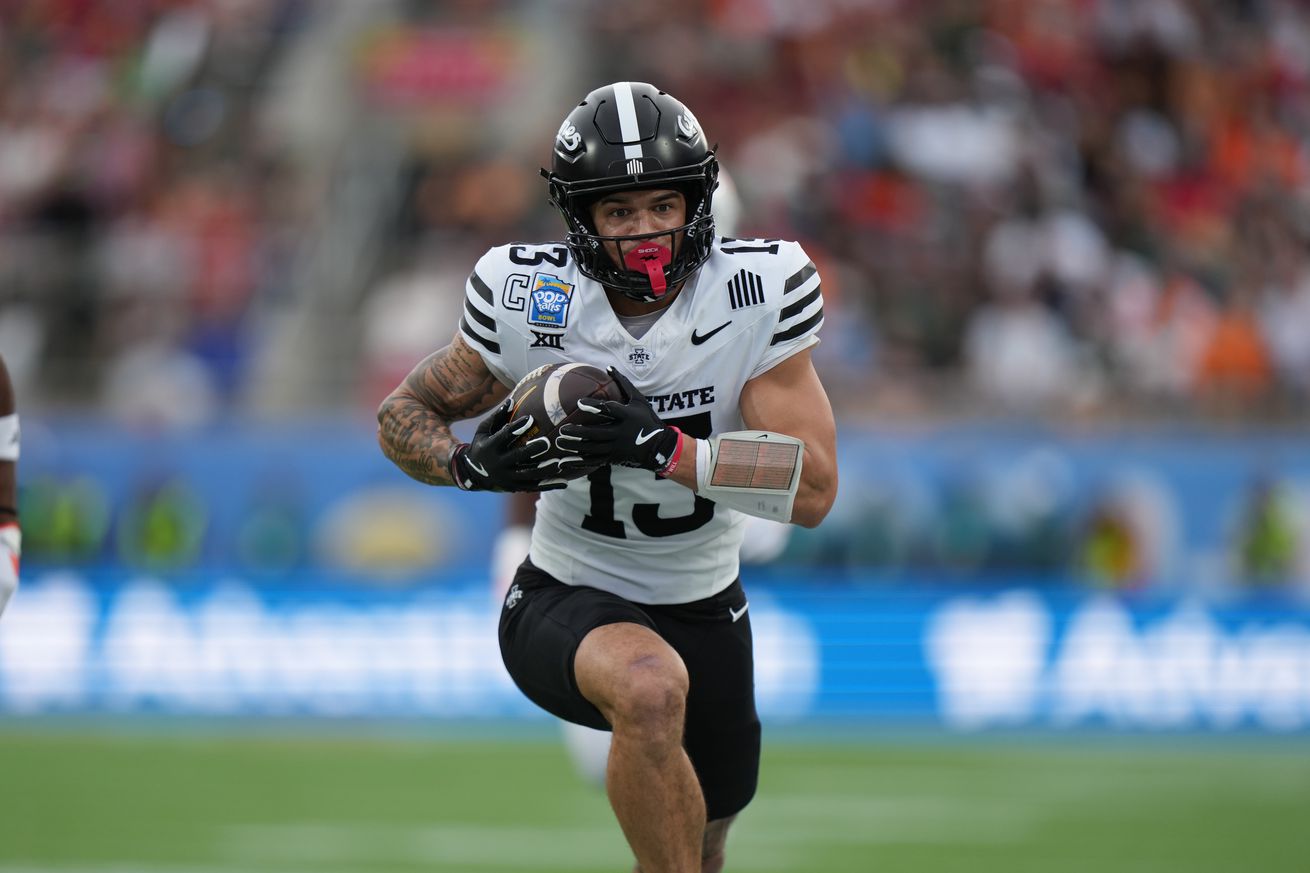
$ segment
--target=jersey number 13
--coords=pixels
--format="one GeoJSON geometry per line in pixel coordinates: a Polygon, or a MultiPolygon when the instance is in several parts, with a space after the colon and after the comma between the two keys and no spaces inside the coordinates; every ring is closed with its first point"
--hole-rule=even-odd
{"type": "MultiPolygon", "coordinates": [[[[632,520],[637,529],[648,537],[664,537],[693,531],[708,523],[714,517],[715,505],[713,501],[694,494],[694,505],[690,514],[665,518],[659,514],[660,503],[638,503],[633,505],[632,520]]],[[[612,467],[606,465],[587,475],[590,486],[590,510],[580,523],[583,529],[602,535],[620,539],[626,538],[623,522],[615,517],[615,501],[611,477],[612,467]]],[[[675,426],[692,438],[707,439],[712,435],[711,413],[704,412],[688,416],[662,419],[665,424],[675,426]]]]}

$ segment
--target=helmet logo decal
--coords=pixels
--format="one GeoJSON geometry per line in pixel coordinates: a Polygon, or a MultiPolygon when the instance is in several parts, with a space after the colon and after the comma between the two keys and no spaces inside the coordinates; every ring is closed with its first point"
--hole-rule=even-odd
{"type": "Polygon", "coordinates": [[[678,116],[677,125],[679,132],[690,142],[695,142],[698,138],[700,134],[698,123],[689,111],[678,116]]]}
{"type": "Polygon", "coordinates": [[[634,158],[627,161],[626,167],[629,174],[639,174],[642,170],[642,158],[634,158]]]}
{"type": "Polygon", "coordinates": [[[570,153],[579,149],[582,141],[579,133],[574,125],[566,119],[561,126],[557,134],[557,141],[564,151],[570,153]]]}

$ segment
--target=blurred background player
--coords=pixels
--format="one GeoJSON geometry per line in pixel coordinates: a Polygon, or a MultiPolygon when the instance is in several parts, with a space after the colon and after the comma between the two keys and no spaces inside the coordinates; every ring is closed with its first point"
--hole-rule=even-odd
{"type": "MultiPolygon", "coordinates": [[[[538,493],[519,492],[506,495],[505,525],[493,544],[491,564],[492,597],[497,604],[503,600],[516,571],[528,554],[538,493]]],[[[559,721],[565,746],[574,769],[587,782],[603,788],[612,733],[563,720],[559,721]]],[[[764,564],[778,556],[786,546],[792,530],[791,525],[747,516],[740,557],[744,564],[764,564]]],[[[716,230],[721,236],[730,237],[737,233],[742,211],[741,200],[730,173],[721,166],[712,208],[716,230]]]]}
{"type": "Polygon", "coordinates": [[[4,359],[0,355],[0,616],[18,586],[21,539],[17,507],[16,463],[19,457],[20,441],[19,423],[13,389],[4,359]]]}

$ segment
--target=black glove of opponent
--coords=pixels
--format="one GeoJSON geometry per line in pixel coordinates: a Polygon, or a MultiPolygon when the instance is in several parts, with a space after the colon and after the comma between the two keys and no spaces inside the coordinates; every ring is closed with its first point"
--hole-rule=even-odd
{"type": "Polygon", "coordinates": [[[509,422],[510,404],[507,398],[493,413],[481,421],[471,442],[458,445],[450,456],[449,470],[456,485],[466,491],[526,492],[551,490],[566,487],[566,481],[560,477],[562,464],[578,462],[576,458],[538,460],[550,450],[549,438],[542,436],[521,445],[513,445],[517,438],[533,426],[532,416],[525,416],[509,422]]]}
{"type": "Polygon", "coordinates": [[[624,398],[623,402],[586,399],[578,401],[578,409],[594,414],[599,420],[594,424],[566,424],[560,427],[555,446],[561,451],[581,457],[586,464],[614,464],[651,470],[660,473],[668,466],[679,446],[680,431],[662,421],[641,392],[621,373],[611,366],[606,370],[619,386],[624,398]]]}

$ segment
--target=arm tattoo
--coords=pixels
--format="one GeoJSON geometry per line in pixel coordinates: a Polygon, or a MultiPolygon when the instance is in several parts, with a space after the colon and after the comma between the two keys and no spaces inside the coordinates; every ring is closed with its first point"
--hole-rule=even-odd
{"type": "Polygon", "coordinates": [[[435,485],[453,485],[448,469],[450,454],[460,441],[450,431],[450,422],[475,416],[489,409],[506,396],[508,389],[491,374],[480,356],[457,336],[454,342],[420,362],[399,387],[383,401],[378,412],[378,440],[384,454],[406,474],[424,483],[435,485]]]}

